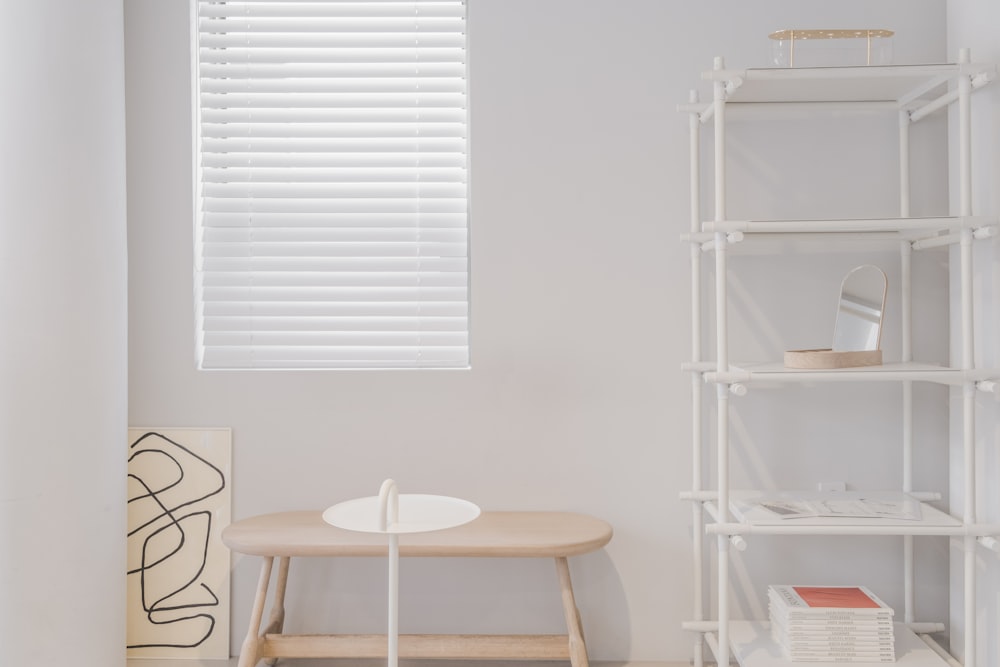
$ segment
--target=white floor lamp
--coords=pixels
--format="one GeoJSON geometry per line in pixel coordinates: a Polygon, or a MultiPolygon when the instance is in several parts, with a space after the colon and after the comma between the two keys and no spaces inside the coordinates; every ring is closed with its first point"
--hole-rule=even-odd
{"type": "Polygon", "coordinates": [[[362,532],[387,534],[389,539],[388,576],[388,667],[398,667],[398,589],[399,557],[399,534],[435,531],[458,526],[473,520],[481,513],[479,507],[469,501],[445,496],[421,494],[399,494],[395,480],[388,479],[383,482],[378,496],[365,497],[336,504],[323,512],[323,520],[338,528],[362,532]]]}

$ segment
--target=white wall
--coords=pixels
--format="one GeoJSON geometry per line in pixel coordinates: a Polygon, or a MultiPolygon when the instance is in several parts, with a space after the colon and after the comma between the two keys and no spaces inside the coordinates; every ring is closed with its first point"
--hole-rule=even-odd
{"type": "MultiPolygon", "coordinates": [[[[720,54],[734,66],[766,65],[769,32],[777,28],[870,25],[894,28],[897,62],[930,62],[944,59],[944,0],[702,2],[469,0],[472,103],[472,371],[200,373],[194,369],[192,294],[188,16],[185,2],[126,0],[130,289],[130,422],[137,426],[231,425],[234,435],[234,518],[293,508],[317,508],[373,491],[390,475],[406,490],[468,497],[488,509],[562,509],[593,513],[613,523],[616,536],[605,551],[574,559],[572,570],[593,659],[685,660],[694,640],[679,627],[691,614],[690,509],[676,498],[690,483],[690,380],[678,370],[689,354],[688,251],[677,239],[688,226],[687,118],[674,110],[694,86],[706,91],[698,75],[720,54]]],[[[860,155],[841,149],[840,137],[769,124],[732,130],[732,213],[805,214],[891,213],[896,208],[894,120],[844,119],[866,149],[860,155]],[[796,169],[794,187],[771,177],[803,140],[816,152],[796,169]],[[849,178],[850,196],[829,197],[826,185],[849,178]]],[[[822,416],[791,421],[760,394],[737,407],[742,425],[733,476],[745,483],[809,485],[835,477],[867,488],[883,477],[898,483],[894,443],[876,458],[871,448],[899,435],[872,401],[885,393],[818,392],[787,395],[801,410],[830,407],[859,410],[860,440],[822,416]],[[773,474],[763,472],[763,459],[784,461],[773,474]]],[[[559,632],[563,624],[550,562],[408,562],[403,563],[402,631],[559,632]]],[[[777,263],[746,257],[734,289],[733,326],[748,333],[744,354],[769,354],[829,337],[838,280],[858,258],[788,258],[777,263]],[[829,290],[829,309],[814,294],[829,290]]],[[[293,563],[288,624],[300,631],[381,629],[383,563],[357,561],[293,563]]],[[[806,576],[849,580],[860,570],[899,603],[896,543],[874,546],[877,556],[859,563],[848,541],[823,540],[795,553],[815,558],[806,576]]],[[[774,568],[798,573],[763,541],[741,562],[740,613],[755,613],[774,568]]],[[[247,622],[258,562],[236,557],[233,585],[233,649],[247,622]]],[[[948,206],[938,166],[920,159],[918,211],[948,206]]],[[[935,547],[926,573],[937,609],[947,606],[946,548],[935,547]]],[[[918,273],[939,308],[946,302],[940,263],[933,260],[918,273]]],[[[948,480],[932,455],[918,472],[921,483],[942,488],[948,480]]],[[[947,358],[944,325],[928,329],[918,344],[947,358]]],[[[943,123],[930,123],[924,139],[942,150],[943,123]]],[[[892,272],[895,257],[879,257],[892,272]]],[[[931,411],[926,438],[935,436],[931,411]]]]}
{"type": "MultiPolygon", "coordinates": [[[[1000,89],[995,82],[973,95],[972,138],[973,214],[995,216],[1000,214],[1000,191],[996,186],[1000,173],[1000,89]]],[[[1000,363],[1000,332],[997,319],[1000,305],[1000,240],[976,242],[974,249],[974,285],[977,310],[975,329],[976,362],[979,367],[996,368],[1000,363]]],[[[988,0],[969,0],[948,3],[948,50],[956,54],[960,48],[970,48],[972,61],[1000,63],[1000,6],[988,0]]],[[[976,428],[977,507],[979,522],[1000,524],[1000,426],[996,397],[979,395],[976,428]]],[[[995,631],[1000,624],[1000,561],[989,552],[979,549],[977,556],[977,665],[994,665],[1000,663],[1000,638],[995,631]]],[[[965,631],[962,554],[957,545],[952,550],[952,650],[964,657],[965,631]]],[[[963,460],[961,434],[961,397],[956,395],[952,415],[957,427],[952,442],[952,506],[960,510],[964,504],[965,487],[960,473],[963,460]]],[[[952,118],[952,133],[957,127],[952,118]]],[[[953,192],[953,207],[958,204],[953,192]]]]}
{"type": "Polygon", "coordinates": [[[125,153],[122,6],[117,0],[37,0],[0,4],[0,147],[0,383],[0,644],[5,662],[18,665],[102,667],[124,666],[126,387],[125,153]]]}

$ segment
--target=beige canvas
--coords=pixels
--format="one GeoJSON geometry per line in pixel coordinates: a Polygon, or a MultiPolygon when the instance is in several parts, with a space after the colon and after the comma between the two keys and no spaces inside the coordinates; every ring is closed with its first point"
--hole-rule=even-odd
{"type": "Polygon", "coordinates": [[[225,428],[194,429],[190,428],[149,429],[130,428],[128,434],[128,589],[127,644],[129,657],[229,658],[229,591],[230,555],[220,538],[221,531],[230,521],[231,431],[225,428]]]}

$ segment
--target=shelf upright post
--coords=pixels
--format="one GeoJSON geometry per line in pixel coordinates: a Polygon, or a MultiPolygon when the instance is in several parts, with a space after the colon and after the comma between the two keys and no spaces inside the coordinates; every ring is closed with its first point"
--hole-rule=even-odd
{"type": "MultiPolygon", "coordinates": [[[[972,82],[969,73],[962,71],[958,79],[960,216],[972,216],[971,151],[971,102],[972,82]]],[[[967,381],[963,387],[964,521],[967,526],[977,524],[975,458],[975,382],[967,381]]],[[[968,371],[974,368],[974,357],[972,244],[973,230],[963,227],[960,238],[962,369],[968,371]]],[[[965,667],[975,667],[976,637],[976,609],[975,572],[976,538],[967,535],[964,539],[964,618],[965,624],[964,661],[965,667]]],[[[960,66],[971,62],[969,49],[961,49],[959,59],[960,66]]]]}
{"type": "MultiPolygon", "coordinates": [[[[715,203],[714,218],[716,222],[726,221],[726,154],[725,137],[726,89],[724,80],[717,76],[713,86],[714,126],[714,181],[715,203]]],[[[728,346],[727,299],[727,235],[721,231],[714,234],[715,249],[717,368],[718,373],[729,373],[728,346]]],[[[717,440],[717,476],[719,520],[724,523],[728,522],[729,512],[729,385],[719,382],[716,386],[718,419],[717,440]]],[[[728,607],[729,569],[729,537],[721,534],[717,536],[718,559],[717,573],[719,629],[716,659],[719,665],[728,665],[730,656],[728,607]]],[[[713,66],[717,73],[724,69],[724,59],[716,56],[713,66]]]]}
{"type": "MultiPolygon", "coordinates": [[[[726,233],[717,230],[714,234],[716,293],[716,304],[717,373],[729,372],[728,345],[728,330],[727,249],[728,241],[726,233]]],[[[726,96],[725,81],[715,80],[713,88],[714,118],[714,186],[715,202],[714,221],[722,222],[726,221],[726,177],[725,134],[726,96]]],[[[728,410],[723,410],[728,404],[728,386],[720,382],[717,393],[720,401],[719,418],[720,430],[718,440],[719,455],[718,462],[718,481],[720,519],[724,522],[728,521],[728,464],[728,437],[722,437],[728,433],[728,410]]],[[[714,65],[716,70],[723,70],[724,64],[722,57],[716,57],[714,65]]]]}
{"type": "MultiPolygon", "coordinates": [[[[901,261],[901,361],[905,363],[913,360],[912,348],[912,245],[908,240],[900,243],[901,261]]],[[[909,494],[913,489],[912,475],[913,447],[913,387],[911,381],[903,381],[902,386],[902,455],[903,491],[909,494]]],[[[911,118],[909,111],[902,108],[899,112],[899,169],[900,187],[899,216],[907,219],[910,215],[910,176],[909,151],[911,118]]],[[[905,623],[913,623],[915,619],[914,606],[914,544],[912,535],[903,536],[904,616],[905,623]]]]}
{"type": "MultiPolygon", "coordinates": [[[[704,509],[700,500],[691,502],[693,525],[693,566],[694,582],[693,621],[705,621],[704,606],[703,546],[705,537],[704,524],[704,509]]],[[[696,494],[703,490],[702,479],[703,436],[702,431],[703,408],[702,393],[702,377],[699,371],[691,371],[692,399],[692,491],[696,494]]],[[[702,361],[701,338],[702,307],[701,282],[701,248],[699,243],[691,242],[690,246],[692,291],[691,296],[691,361],[696,365],[702,361]]],[[[693,235],[700,232],[701,221],[700,200],[700,120],[697,112],[690,112],[689,117],[690,166],[691,179],[690,200],[690,230],[693,235]]],[[[698,631],[694,651],[694,667],[704,667],[704,647],[703,634],[698,631]]],[[[699,100],[698,91],[692,90],[689,95],[689,102],[695,106],[699,100]]]]}

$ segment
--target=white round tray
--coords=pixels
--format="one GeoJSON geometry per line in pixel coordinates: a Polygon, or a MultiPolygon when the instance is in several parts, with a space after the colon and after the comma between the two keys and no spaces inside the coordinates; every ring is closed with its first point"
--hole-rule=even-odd
{"type": "Polygon", "coordinates": [[[372,496],[342,502],[328,508],[323,514],[324,521],[339,528],[361,532],[395,534],[427,532],[458,526],[469,522],[479,516],[480,510],[478,506],[466,500],[447,496],[420,494],[399,494],[398,521],[390,523],[385,531],[380,528],[380,497],[372,496]]]}

